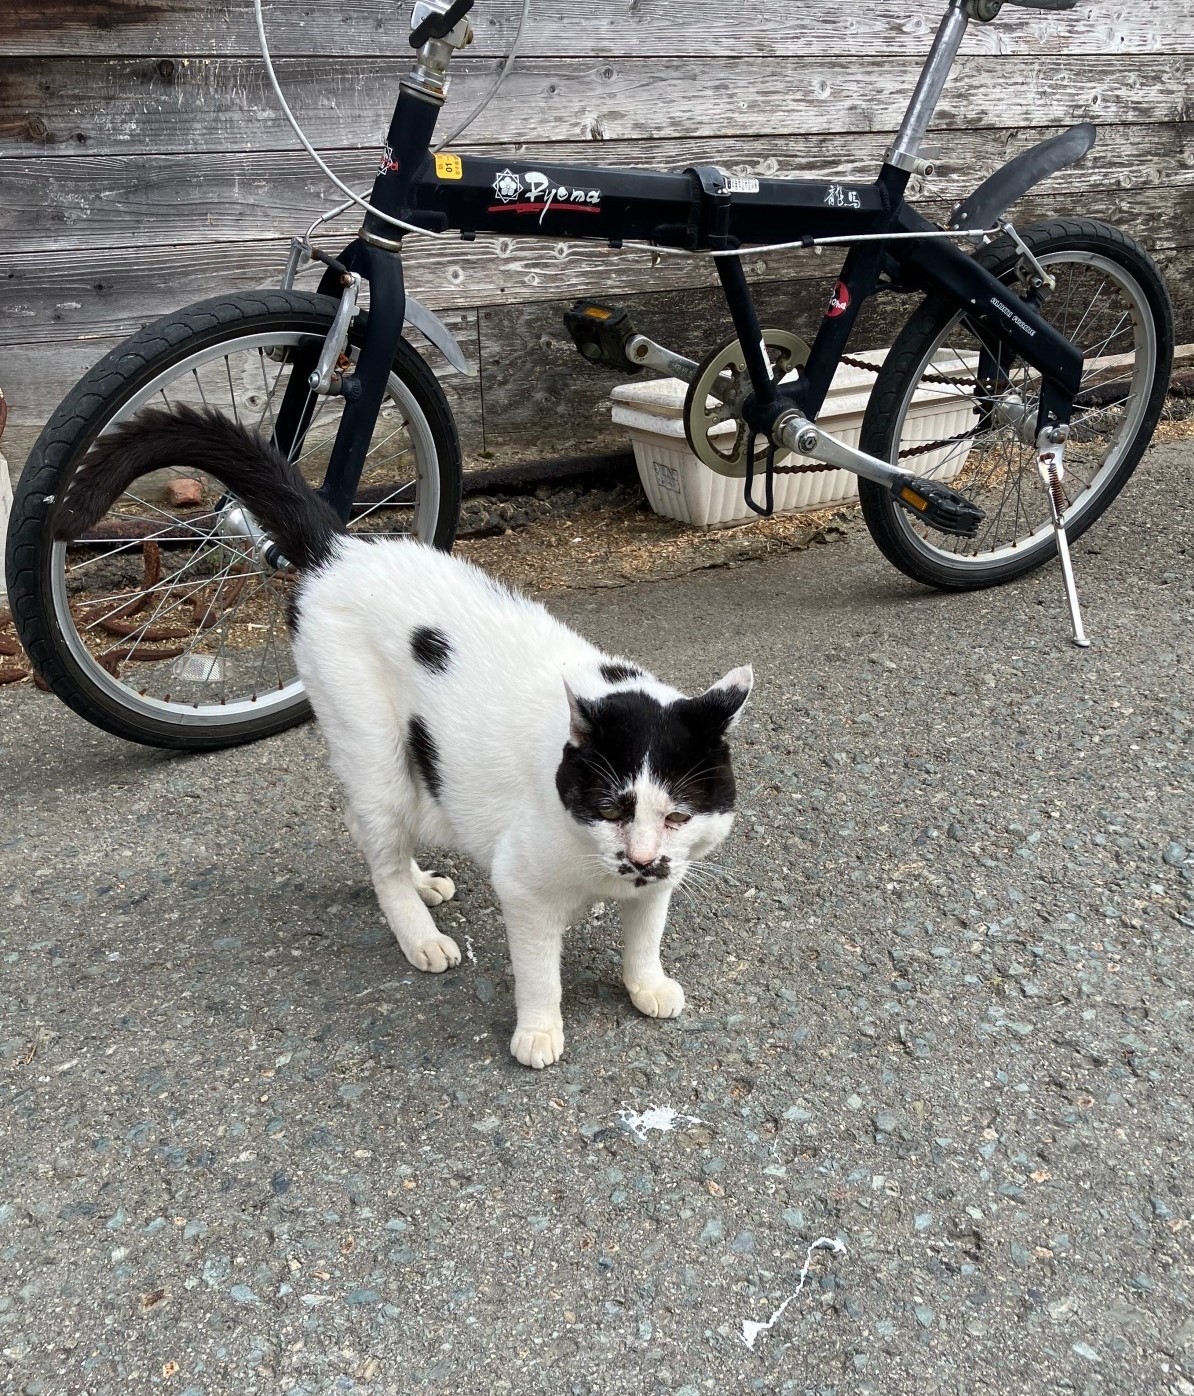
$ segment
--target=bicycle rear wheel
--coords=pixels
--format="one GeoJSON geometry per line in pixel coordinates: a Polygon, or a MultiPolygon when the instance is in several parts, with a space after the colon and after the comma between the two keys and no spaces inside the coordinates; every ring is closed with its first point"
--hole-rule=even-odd
{"type": "MultiPolygon", "coordinates": [[[[876,544],[896,567],[917,580],[940,589],[972,589],[1009,582],[1057,555],[1047,494],[1037,470],[1034,437],[1041,376],[1005,349],[1000,366],[1008,385],[998,399],[982,398],[976,376],[982,346],[965,313],[946,300],[930,298],[908,320],[882,366],[864,418],[860,448],[923,477],[945,480],[979,504],[987,516],[973,540],[939,533],[895,501],[885,487],[860,480],[861,510],[876,544]]],[[[1094,220],[1064,219],[1021,231],[1021,236],[1056,282],[1054,290],[1040,289],[1038,312],[1084,352],[1084,374],[1076,397],[1065,463],[1067,531],[1072,542],[1094,523],[1124,487],[1148,445],[1162,410],[1173,359],[1173,315],[1164,282],[1145,250],[1120,231],[1094,220]]],[[[1003,237],[976,256],[1005,285],[1021,282],[1020,253],[1003,237]]]]}
{"type": "MultiPolygon", "coordinates": [[[[335,314],[335,302],[319,295],[275,290],[199,303],[147,327],[100,362],[60,405],[33,450],[15,494],[8,552],[8,595],[20,637],[43,680],[82,717],[116,735],[150,745],[189,750],[228,746],[258,739],[308,718],[309,707],[290,654],[286,616],[294,579],[264,562],[250,520],[212,477],[168,470],[136,481],[86,536],[68,544],[52,539],[53,507],[94,440],[147,405],[213,407],[268,437],[291,376],[307,373],[335,314]]],[[[448,403],[430,368],[405,341],[399,345],[348,528],[374,536],[414,536],[444,549],[452,545],[460,501],[460,450],[448,403]]],[[[343,408],[343,398],[309,397],[291,454],[314,487],[322,481],[343,408]]],[[[363,316],[351,331],[347,353],[355,358],[363,332],[363,316]]]]}

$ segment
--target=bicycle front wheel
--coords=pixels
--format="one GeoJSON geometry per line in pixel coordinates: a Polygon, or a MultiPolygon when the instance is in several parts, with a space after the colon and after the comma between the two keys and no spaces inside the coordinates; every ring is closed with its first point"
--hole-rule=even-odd
{"type": "MultiPolygon", "coordinates": [[[[292,376],[308,374],[335,314],[336,302],[316,294],[270,291],[204,301],[147,327],[102,360],[73,390],[43,430],[17,487],[9,533],[7,589],[19,636],[44,681],[83,718],[116,735],[150,745],[189,750],[230,746],[264,737],[308,718],[309,707],[290,654],[287,614],[294,577],[267,566],[247,518],[213,477],[167,470],[136,480],[87,535],[67,544],[52,538],[54,505],[94,441],[146,405],[208,407],[268,437],[292,376]]],[[[461,467],[456,433],[445,394],[422,358],[403,341],[397,350],[348,528],[374,536],[414,536],[444,549],[451,547],[459,511],[461,467]]],[[[290,452],[313,487],[322,481],[343,409],[343,398],[308,396],[290,452]]],[[[351,330],[347,354],[355,359],[363,333],[363,316],[351,330]]]]}
{"type": "MultiPolygon", "coordinates": [[[[877,545],[891,562],[912,578],[940,589],[971,589],[1009,582],[1057,555],[1048,497],[1037,469],[1034,438],[1041,376],[1005,347],[999,369],[1005,386],[995,398],[981,390],[977,378],[982,345],[966,314],[944,300],[930,298],[911,316],[882,365],[863,423],[861,449],[921,476],[950,482],[980,506],[987,516],[972,540],[940,533],[897,503],[882,485],[860,481],[863,516],[877,545]]],[[[1053,289],[1029,287],[1019,250],[1004,237],[976,255],[979,261],[1006,285],[1016,285],[1053,327],[1081,349],[1085,362],[1065,457],[1066,519],[1071,542],[1089,528],[1123,489],[1151,439],[1164,404],[1173,359],[1173,314],[1164,282],[1144,249],[1120,231],[1094,220],[1064,219],[1022,231],[1022,238],[1055,282],[1053,289]]]]}

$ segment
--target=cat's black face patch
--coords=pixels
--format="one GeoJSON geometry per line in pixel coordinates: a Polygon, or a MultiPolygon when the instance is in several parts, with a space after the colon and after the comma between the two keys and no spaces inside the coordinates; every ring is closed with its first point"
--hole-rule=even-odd
{"type": "Polygon", "coordinates": [[[601,665],[600,674],[605,681],[612,685],[643,677],[643,671],[631,665],[613,662],[608,662],[601,665]]]}
{"type": "Polygon", "coordinates": [[[413,716],[408,724],[407,744],[411,757],[428,792],[434,797],[438,797],[442,788],[442,779],[437,745],[426,724],[419,716],[413,716]]]}
{"type": "Polygon", "coordinates": [[[416,661],[432,672],[444,672],[448,666],[451,654],[451,645],[446,635],[440,630],[429,627],[419,627],[413,633],[411,639],[412,652],[416,661]]]}
{"type": "Polygon", "coordinates": [[[670,792],[678,804],[696,814],[725,813],[734,809],[735,785],[729,749],[724,736],[728,722],[746,695],[742,694],[730,710],[701,699],[683,699],[666,706],[647,694],[631,691],[614,693],[597,700],[580,700],[579,707],[586,729],[583,744],[566,743],[556,777],[557,792],[568,813],[583,823],[598,823],[602,818],[601,810],[625,791],[648,763],[654,777],[670,792]]]}

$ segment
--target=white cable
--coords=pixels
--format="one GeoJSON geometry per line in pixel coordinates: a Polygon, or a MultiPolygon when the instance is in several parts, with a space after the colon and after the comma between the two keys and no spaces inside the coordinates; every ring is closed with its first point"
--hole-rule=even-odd
{"type": "Polygon", "coordinates": [[[396,218],[376,208],[363,198],[355,193],[334,174],[317,153],[301,129],[291,111],[281,90],[272,62],[266,37],[262,12],[262,0],[254,0],[255,17],[258,36],[264,62],[274,92],[286,119],[306,151],[329,180],[355,203],[385,222],[406,232],[436,238],[446,237],[450,234],[433,232],[396,218]]]}
{"type": "MultiPolygon", "coordinates": [[[[523,0],[522,12],[512,45],[496,81],[484,98],[452,133],[432,147],[432,153],[437,153],[457,139],[475,120],[496,96],[519,53],[522,37],[530,9],[530,0],[523,0]]],[[[340,215],[355,204],[364,202],[363,191],[320,215],[307,230],[303,240],[308,241],[316,228],[340,215]]]]}
{"type": "Polygon", "coordinates": [[[746,245],[735,249],[695,250],[632,241],[623,243],[623,247],[647,252],[654,256],[667,255],[691,258],[710,258],[747,257],[752,255],[793,249],[814,250],[822,246],[868,242],[908,240],[922,240],[951,238],[958,239],[988,237],[1000,232],[999,228],[984,230],[915,232],[837,236],[814,239],[810,242],[802,240],[760,245],[746,245]]]}
{"type": "Polygon", "coordinates": [[[497,79],[488,93],[463,122],[453,130],[451,134],[432,147],[433,152],[438,152],[455,140],[471,125],[497,94],[511,68],[519,50],[524,29],[530,11],[530,0],[523,0],[522,12],[513,42],[506,59],[497,79]]]}
{"type": "MultiPolygon", "coordinates": [[[[307,229],[307,240],[316,227],[335,218],[353,205],[358,205],[388,223],[411,233],[437,238],[450,235],[445,233],[436,233],[393,217],[372,206],[361,194],[355,193],[335,175],[317,153],[298,124],[282,92],[273,66],[266,36],[262,11],[262,0],[254,0],[255,18],[261,52],[272,87],[286,119],[306,151],[329,180],[350,198],[330,211],[323,214],[307,229]]],[[[431,148],[433,153],[437,153],[461,135],[474,121],[496,96],[517,57],[530,8],[530,0],[523,0],[522,11],[514,39],[496,81],[483,99],[451,134],[431,148]]]]}

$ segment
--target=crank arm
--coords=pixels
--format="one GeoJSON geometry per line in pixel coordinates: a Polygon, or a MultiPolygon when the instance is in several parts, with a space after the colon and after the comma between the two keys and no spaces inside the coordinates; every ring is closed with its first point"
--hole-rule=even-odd
{"type": "Polygon", "coordinates": [[[672,351],[641,334],[636,334],[627,343],[624,351],[629,362],[637,367],[645,367],[691,382],[698,368],[696,362],[672,351]]]}
{"type": "Polygon", "coordinates": [[[797,411],[783,413],[773,428],[773,438],[776,445],[834,467],[847,470],[864,478],[893,489],[910,478],[908,472],[850,446],[823,431],[797,411]]]}
{"type": "Polygon", "coordinates": [[[963,495],[941,482],[921,478],[848,445],[823,431],[797,411],[783,413],[773,428],[774,443],[833,467],[846,470],[887,488],[895,500],[936,530],[955,536],[973,537],[985,516],[984,511],[963,495]]]}

